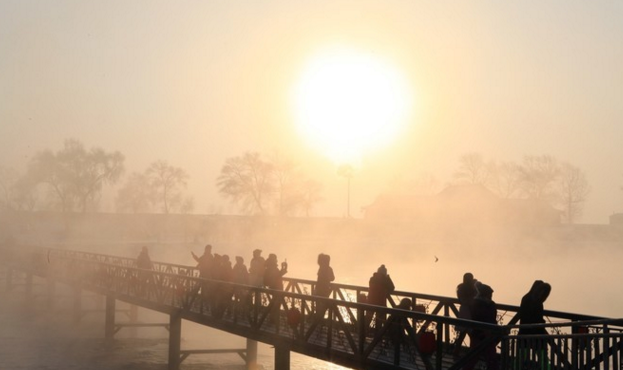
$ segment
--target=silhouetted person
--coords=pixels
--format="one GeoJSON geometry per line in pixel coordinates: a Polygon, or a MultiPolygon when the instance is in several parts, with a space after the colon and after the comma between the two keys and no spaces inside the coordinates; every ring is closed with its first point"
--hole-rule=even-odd
{"type": "MultiPolygon", "coordinates": [[[[197,263],[197,267],[199,271],[199,277],[206,279],[213,279],[214,257],[211,252],[213,247],[208,243],[204,248],[204,252],[201,256],[197,256],[192,250],[191,255],[197,263]]],[[[201,297],[203,298],[204,302],[208,302],[210,298],[212,288],[210,282],[205,281],[201,283],[201,297]]]]}
{"type": "Polygon", "coordinates": [[[224,255],[219,258],[218,278],[217,279],[224,283],[218,283],[216,291],[217,302],[216,313],[218,318],[223,315],[225,311],[231,308],[231,302],[233,294],[233,286],[227,283],[233,283],[233,269],[228,255],[224,255]]]}
{"type": "MultiPolygon", "coordinates": [[[[153,264],[150,258],[148,248],[144,245],[136,259],[136,264],[137,268],[147,270],[153,270],[153,264]]],[[[138,276],[139,290],[142,295],[145,292],[147,288],[145,284],[148,284],[151,279],[151,273],[143,271],[139,271],[138,276]]]]}
{"type": "MultiPolygon", "coordinates": [[[[283,291],[283,277],[287,272],[287,263],[283,262],[280,269],[279,267],[276,254],[270,254],[266,262],[266,268],[264,278],[264,284],[270,289],[281,291],[283,291]]],[[[271,322],[276,323],[279,317],[279,313],[282,302],[282,298],[277,293],[273,297],[273,307],[271,311],[271,322]]]]}
{"type": "MultiPolygon", "coordinates": [[[[477,294],[473,301],[471,308],[471,320],[497,325],[497,309],[496,304],[492,299],[493,290],[490,286],[481,283],[477,283],[477,294]]],[[[487,346],[483,352],[483,358],[486,364],[488,370],[498,369],[498,357],[496,351],[496,344],[494,343],[487,346]]],[[[470,334],[470,349],[476,348],[492,334],[482,329],[474,328],[470,334]]],[[[464,370],[473,370],[479,358],[475,358],[467,363],[464,370]]]]}
{"type": "MultiPolygon", "coordinates": [[[[245,264],[244,263],[244,259],[240,256],[236,256],[236,263],[233,267],[233,282],[237,284],[245,285],[249,285],[249,273],[245,264]]],[[[241,310],[241,312],[244,312],[248,303],[250,303],[248,289],[240,287],[236,287],[234,291],[234,299],[237,305],[241,310]]]]}
{"type": "Polygon", "coordinates": [[[286,317],[287,319],[287,323],[293,331],[296,338],[300,338],[300,333],[299,326],[301,322],[302,318],[302,314],[300,310],[295,306],[294,301],[291,302],[291,307],[288,309],[286,317]]]}
{"type": "MultiPolygon", "coordinates": [[[[328,298],[330,295],[332,290],[331,288],[331,284],[335,279],[334,272],[330,265],[330,256],[322,253],[318,255],[317,263],[319,267],[317,275],[317,280],[315,290],[315,295],[322,297],[328,298]]],[[[317,316],[319,319],[324,317],[324,314],[327,308],[326,303],[322,302],[317,302],[317,316]]]]}
{"type": "MultiPolygon", "coordinates": [[[[387,299],[391,293],[396,289],[391,278],[387,273],[386,265],[381,265],[369,280],[368,304],[387,307],[387,299]]],[[[375,323],[375,328],[380,328],[384,325],[386,317],[385,314],[376,314],[375,323]]],[[[373,320],[372,315],[368,315],[369,319],[368,324],[373,320]]]]}
{"type": "MultiPolygon", "coordinates": [[[[520,325],[530,324],[545,324],[544,313],[544,303],[549,296],[551,289],[551,285],[540,280],[536,280],[533,284],[529,292],[525,294],[522,298],[519,311],[520,325]]],[[[518,348],[519,356],[522,362],[529,358],[532,359],[538,358],[541,367],[545,366],[546,359],[546,340],[530,339],[523,339],[519,336],[518,340],[518,348]]],[[[518,334],[520,336],[525,335],[548,335],[547,331],[544,327],[530,328],[520,327],[518,334]]]]}
{"type": "Polygon", "coordinates": [[[145,246],[143,246],[139,254],[136,259],[136,264],[138,268],[150,270],[153,269],[153,264],[150,258],[148,248],[145,246]]]}
{"type": "MultiPolygon", "coordinates": [[[[476,281],[473,276],[473,274],[468,272],[463,275],[463,282],[457,286],[456,292],[460,305],[458,318],[471,320],[471,307],[474,299],[477,293],[476,287],[475,285],[476,281]]],[[[458,355],[462,344],[468,331],[467,328],[457,326],[456,329],[459,333],[459,334],[455,342],[455,355],[458,355]]]]}
{"type": "Polygon", "coordinates": [[[249,273],[245,264],[244,263],[244,258],[240,256],[235,256],[236,263],[233,267],[233,279],[234,283],[245,285],[249,285],[249,273]]]}
{"type": "Polygon", "coordinates": [[[210,274],[211,278],[214,280],[222,280],[223,270],[223,262],[222,257],[220,254],[214,253],[213,256],[212,264],[212,268],[210,274]]]}
{"type": "Polygon", "coordinates": [[[208,243],[204,248],[204,252],[201,256],[197,256],[192,250],[191,253],[192,256],[197,263],[197,267],[199,270],[200,277],[210,279],[212,278],[212,270],[214,261],[214,257],[212,254],[212,246],[208,243]]]}
{"type": "MultiPolygon", "coordinates": [[[[410,335],[414,336],[415,334],[414,330],[406,315],[403,313],[395,313],[390,315],[387,321],[388,323],[388,334],[393,344],[398,346],[406,342],[406,338],[410,335]]],[[[412,301],[408,298],[403,298],[395,308],[408,311],[412,309],[412,301]]]]}
{"type": "Polygon", "coordinates": [[[256,248],[253,252],[253,257],[250,263],[249,272],[249,285],[259,287],[264,287],[264,276],[266,268],[265,265],[265,259],[261,256],[262,250],[256,248]]]}
{"type": "MultiPolygon", "coordinates": [[[[522,298],[519,312],[520,324],[544,324],[544,303],[551,291],[551,286],[547,283],[537,279],[533,284],[529,292],[525,294],[522,298]]],[[[546,328],[520,328],[519,334],[547,334],[546,328]]]]}
{"type": "Polygon", "coordinates": [[[279,290],[283,290],[283,277],[287,272],[287,263],[283,262],[280,269],[278,263],[276,254],[269,254],[269,258],[265,261],[265,265],[264,284],[270,289],[279,290]]]}

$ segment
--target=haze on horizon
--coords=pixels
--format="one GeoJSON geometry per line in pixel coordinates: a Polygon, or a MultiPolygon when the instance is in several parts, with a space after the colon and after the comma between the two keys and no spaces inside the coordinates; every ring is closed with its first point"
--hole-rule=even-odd
{"type": "MultiPolygon", "coordinates": [[[[188,192],[196,198],[195,213],[236,213],[217,192],[215,181],[225,160],[248,151],[280,152],[296,160],[324,184],[324,199],[313,215],[344,216],[345,182],[336,173],[336,164],[307,142],[296,129],[292,96],[309,62],[328,48],[354,49],[392,64],[410,91],[411,112],[405,129],[390,145],[365,153],[352,184],[352,216],[362,216],[358,209],[369,204],[396,179],[432,174],[442,183],[449,180],[461,154],[477,151],[488,159],[520,161],[524,155],[550,155],[578,166],[587,174],[591,189],[581,222],[607,224],[609,215],[623,209],[623,146],[619,145],[623,132],[623,3],[613,2],[574,2],[482,3],[378,1],[341,1],[291,2],[286,1],[194,2],[139,1],[135,2],[13,1],[0,2],[0,165],[23,169],[32,155],[42,149],[60,150],[65,139],[74,138],[91,147],[124,153],[127,173],[141,171],[160,158],[189,172],[188,192]]],[[[113,205],[102,204],[102,210],[113,211],[113,205]]]]}

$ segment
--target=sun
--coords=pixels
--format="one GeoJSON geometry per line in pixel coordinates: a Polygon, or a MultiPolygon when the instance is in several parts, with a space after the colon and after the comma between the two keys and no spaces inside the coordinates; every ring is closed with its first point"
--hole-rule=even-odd
{"type": "Polygon", "coordinates": [[[388,145],[400,135],[406,125],[411,107],[412,97],[405,79],[393,65],[374,54],[342,49],[323,53],[312,59],[305,67],[294,93],[296,121],[299,132],[311,144],[338,164],[348,163],[357,164],[363,155],[388,145]]]}

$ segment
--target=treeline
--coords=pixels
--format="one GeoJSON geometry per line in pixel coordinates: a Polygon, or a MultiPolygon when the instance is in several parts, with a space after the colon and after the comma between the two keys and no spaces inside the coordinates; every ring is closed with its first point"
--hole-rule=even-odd
{"type": "MultiPolygon", "coordinates": [[[[35,153],[23,174],[12,168],[0,167],[0,210],[26,211],[47,210],[66,212],[80,212],[97,211],[100,205],[102,190],[105,186],[120,185],[115,198],[115,207],[118,212],[131,213],[193,213],[195,206],[194,198],[185,192],[190,177],[186,170],[162,160],[156,160],[142,171],[132,172],[122,181],[125,171],[125,156],[118,151],[109,152],[101,148],[86,149],[79,140],[67,139],[62,149],[55,151],[48,149],[35,153]]],[[[297,164],[278,155],[266,159],[260,153],[249,152],[240,156],[226,159],[216,183],[221,195],[236,204],[243,214],[282,215],[309,215],[315,205],[322,200],[322,187],[320,183],[309,178],[302,172],[297,164]]]]}
{"type": "MultiPolygon", "coordinates": [[[[110,152],[97,147],[88,149],[78,140],[68,139],[59,151],[48,149],[35,153],[23,174],[11,168],[0,167],[0,209],[20,211],[49,210],[65,212],[90,212],[99,210],[102,190],[105,186],[118,186],[115,202],[116,211],[126,213],[194,213],[195,199],[185,192],[190,177],[186,170],[162,160],[156,160],[142,171],[134,172],[125,177],[125,156],[118,151],[110,152]]],[[[585,173],[576,166],[547,155],[537,156],[526,155],[521,162],[485,160],[480,153],[469,153],[460,157],[451,184],[481,184],[503,198],[541,199],[561,211],[566,222],[573,223],[579,219],[591,188],[585,173]]],[[[242,215],[310,216],[315,206],[323,200],[321,183],[308,176],[298,164],[278,154],[266,156],[256,152],[247,152],[239,156],[226,158],[215,184],[220,195],[237,206],[242,215]]],[[[419,182],[418,187],[427,187],[429,195],[439,191],[436,181],[431,177],[419,182]]],[[[350,181],[356,174],[351,166],[341,166],[336,173],[350,181]]],[[[413,186],[405,191],[416,191],[413,186]]]]}
{"type": "Polygon", "coordinates": [[[454,172],[453,181],[457,183],[481,184],[503,198],[515,198],[536,199],[544,201],[561,211],[564,222],[573,223],[577,221],[581,215],[590,190],[590,186],[585,173],[579,168],[569,163],[560,161],[549,155],[534,156],[526,155],[520,163],[509,161],[497,162],[493,160],[486,161],[480,153],[469,153],[460,157],[458,169],[454,172]]]}

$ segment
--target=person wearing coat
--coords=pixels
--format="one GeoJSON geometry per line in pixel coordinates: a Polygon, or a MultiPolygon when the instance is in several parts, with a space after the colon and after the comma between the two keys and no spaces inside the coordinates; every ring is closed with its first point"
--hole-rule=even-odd
{"type": "MultiPolygon", "coordinates": [[[[387,298],[395,291],[395,286],[383,263],[377,270],[370,279],[369,281],[368,304],[387,307],[387,298]]],[[[386,318],[386,314],[375,314],[371,312],[367,314],[368,320],[368,324],[372,323],[374,318],[374,328],[380,328],[385,324],[386,318]]]]}

